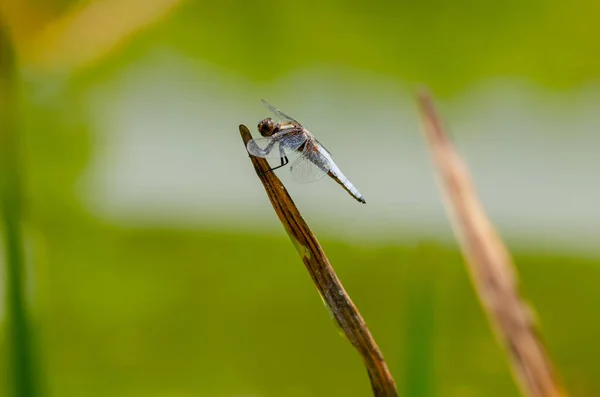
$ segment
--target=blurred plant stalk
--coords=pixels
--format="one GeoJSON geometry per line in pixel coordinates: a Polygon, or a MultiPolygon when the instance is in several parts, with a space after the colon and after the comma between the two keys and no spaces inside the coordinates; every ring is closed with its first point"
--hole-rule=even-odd
{"type": "Polygon", "coordinates": [[[12,44],[0,13],[0,208],[5,258],[6,284],[5,302],[6,306],[6,324],[10,374],[8,378],[12,388],[12,394],[16,397],[33,397],[38,395],[38,384],[34,373],[35,361],[31,342],[32,338],[26,300],[25,281],[25,265],[23,241],[21,226],[21,190],[19,152],[18,72],[12,44]]]}
{"type": "Polygon", "coordinates": [[[14,40],[16,50],[21,60],[29,66],[51,70],[70,70],[86,66],[106,56],[141,30],[152,25],[163,18],[185,0],[100,0],[80,2],[60,14],[56,15],[49,11],[52,2],[44,4],[30,0],[1,0],[0,5],[0,13],[5,16],[6,26],[14,40]]]}
{"type": "Polygon", "coordinates": [[[422,117],[423,131],[438,173],[440,185],[451,220],[451,224],[460,243],[473,284],[493,326],[497,337],[507,349],[513,371],[524,395],[531,397],[558,397],[565,396],[554,371],[552,363],[540,338],[531,314],[531,310],[519,295],[515,270],[509,254],[488,218],[478,198],[470,178],[468,169],[454,149],[437,113],[430,95],[426,90],[421,90],[417,97],[422,117]]]}

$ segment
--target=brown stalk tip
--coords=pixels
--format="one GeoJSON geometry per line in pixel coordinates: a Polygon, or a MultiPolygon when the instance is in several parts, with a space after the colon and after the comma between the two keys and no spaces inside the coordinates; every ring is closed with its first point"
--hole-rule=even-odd
{"type": "Polygon", "coordinates": [[[244,144],[246,146],[249,140],[250,141],[252,138],[252,136],[249,130],[245,125],[241,124],[239,126],[240,133],[244,144]]]}

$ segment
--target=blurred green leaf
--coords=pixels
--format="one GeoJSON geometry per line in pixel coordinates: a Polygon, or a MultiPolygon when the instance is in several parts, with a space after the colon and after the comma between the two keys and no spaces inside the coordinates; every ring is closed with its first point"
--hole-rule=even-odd
{"type": "Polygon", "coordinates": [[[11,43],[1,17],[0,20],[0,197],[5,256],[6,286],[6,325],[9,357],[8,362],[11,377],[8,383],[12,389],[12,395],[16,397],[34,397],[38,395],[38,384],[34,372],[36,358],[32,348],[32,334],[26,301],[24,244],[21,227],[21,193],[19,148],[18,95],[18,80],[16,63],[11,43]]]}

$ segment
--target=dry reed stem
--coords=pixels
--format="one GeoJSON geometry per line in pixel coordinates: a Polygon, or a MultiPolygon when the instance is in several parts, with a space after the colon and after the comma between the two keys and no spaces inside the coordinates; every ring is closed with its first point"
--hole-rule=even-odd
{"type": "Polygon", "coordinates": [[[487,312],[499,341],[507,347],[512,369],[524,395],[532,397],[553,397],[564,396],[551,362],[539,337],[529,308],[519,295],[515,270],[508,252],[494,229],[477,197],[466,166],[454,149],[450,140],[443,127],[430,95],[424,89],[417,95],[423,123],[423,132],[426,138],[440,178],[440,187],[446,199],[446,206],[451,218],[451,223],[462,249],[472,281],[484,308],[487,312]]]}
{"type": "MultiPolygon", "coordinates": [[[[277,215],[300,255],[323,300],[347,338],[362,356],[368,371],[375,397],[393,397],[397,396],[396,386],[381,353],[366,324],[336,275],[318,241],[306,223],[283,185],[274,172],[267,172],[270,168],[268,162],[262,158],[250,156],[252,163],[259,178],[263,184],[266,192],[277,215]]],[[[245,146],[252,137],[246,126],[240,125],[239,129],[245,146]]]]}

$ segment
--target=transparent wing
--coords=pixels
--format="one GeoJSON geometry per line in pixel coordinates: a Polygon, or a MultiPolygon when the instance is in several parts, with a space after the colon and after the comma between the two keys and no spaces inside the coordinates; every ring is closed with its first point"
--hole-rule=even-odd
{"type": "Polygon", "coordinates": [[[305,149],[302,154],[297,160],[293,162],[290,168],[291,173],[294,180],[299,183],[309,183],[323,178],[329,171],[331,167],[330,161],[321,153],[315,150],[305,149]]]}
{"type": "Polygon", "coordinates": [[[268,108],[269,108],[271,112],[282,119],[300,124],[298,121],[287,115],[264,100],[261,99],[262,103],[268,108]]]}
{"type": "Polygon", "coordinates": [[[264,158],[280,158],[288,155],[294,152],[306,141],[307,137],[303,134],[285,134],[277,137],[258,137],[250,140],[247,145],[247,150],[251,155],[264,158]]]}

